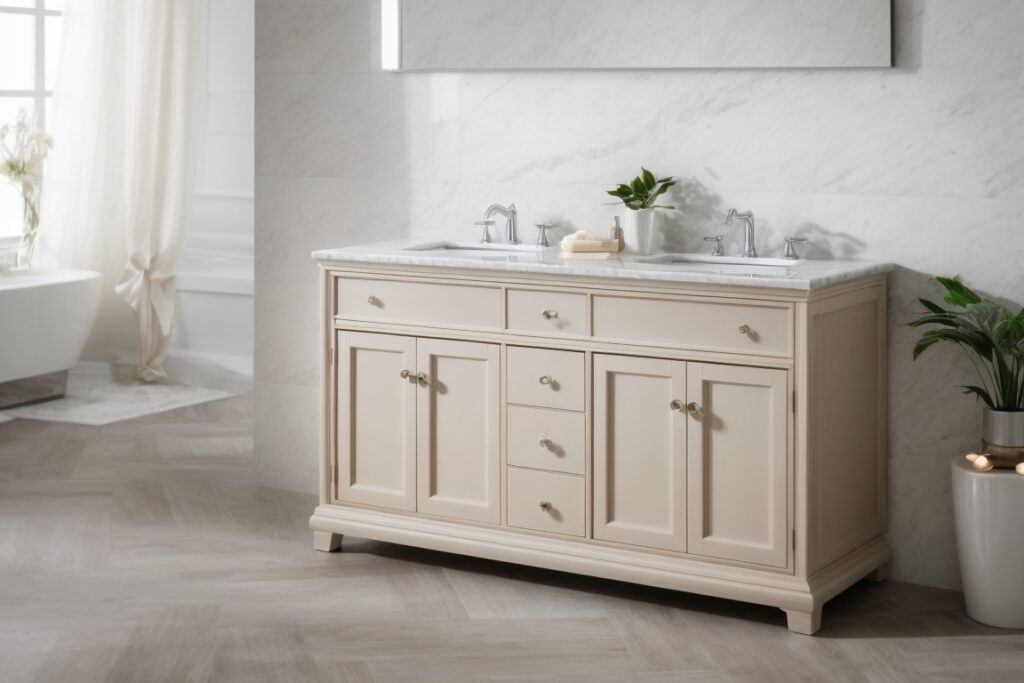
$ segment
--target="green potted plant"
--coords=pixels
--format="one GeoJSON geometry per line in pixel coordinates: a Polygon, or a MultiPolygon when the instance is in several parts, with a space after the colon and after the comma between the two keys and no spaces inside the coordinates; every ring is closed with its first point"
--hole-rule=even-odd
{"type": "Polygon", "coordinates": [[[621,184],[606,193],[621,201],[627,210],[623,227],[625,246],[625,251],[642,254],[652,254],[656,247],[659,228],[656,211],[661,210],[671,210],[676,207],[658,204],[659,199],[672,187],[678,183],[671,177],[659,179],[646,168],[642,168],[642,173],[630,182],[621,184]]]}
{"type": "Polygon", "coordinates": [[[954,344],[965,352],[977,371],[979,382],[962,389],[983,401],[983,453],[955,457],[952,464],[954,511],[959,559],[968,614],[980,622],[1006,628],[1024,628],[1024,507],[1024,333],[1024,309],[1017,312],[986,299],[969,288],[958,278],[937,278],[946,291],[945,307],[923,298],[921,302],[927,310],[910,325],[927,328],[914,348],[914,359],[936,344],[954,344]]]}

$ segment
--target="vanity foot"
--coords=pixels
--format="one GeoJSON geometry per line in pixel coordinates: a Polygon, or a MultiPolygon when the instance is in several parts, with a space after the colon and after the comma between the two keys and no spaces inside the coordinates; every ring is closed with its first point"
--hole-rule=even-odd
{"type": "Polygon", "coordinates": [[[343,535],[330,532],[320,531],[314,531],[314,546],[315,550],[323,552],[335,552],[341,550],[343,535]]]}
{"type": "Polygon", "coordinates": [[[882,582],[888,579],[890,564],[891,563],[887,562],[865,577],[867,580],[878,583],[882,582]]]}
{"type": "Polygon", "coordinates": [[[822,610],[820,606],[815,608],[810,612],[803,612],[790,610],[786,610],[788,629],[793,632],[805,635],[813,635],[821,628],[822,610]]]}

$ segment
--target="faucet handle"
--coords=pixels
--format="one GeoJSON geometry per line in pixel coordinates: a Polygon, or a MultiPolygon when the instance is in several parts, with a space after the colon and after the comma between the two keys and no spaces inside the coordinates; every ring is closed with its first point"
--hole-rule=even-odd
{"type": "Polygon", "coordinates": [[[489,243],[491,242],[489,230],[491,226],[495,225],[495,221],[492,220],[476,221],[473,225],[482,227],[482,235],[480,241],[482,243],[489,243]]]}
{"type": "Polygon", "coordinates": [[[809,240],[805,238],[793,237],[785,237],[785,243],[784,258],[795,260],[799,258],[795,245],[800,244],[805,244],[809,243],[809,240]]]}
{"type": "Polygon", "coordinates": [[[557,227],[556,225],[547,223],[542,223],[540,224],[535,224],[539,231],[537,241],[538,246],[546,248],[551,246],[547,236],[547,232],[549,229],[557,227]]]}
{"type": "Polygon", "coordinates": [[[724,250],[722,245],[723,235],[716,235],[704,237],[704,242],[714,242],[715,244],[711,256],[724,256],[724,250]]]}

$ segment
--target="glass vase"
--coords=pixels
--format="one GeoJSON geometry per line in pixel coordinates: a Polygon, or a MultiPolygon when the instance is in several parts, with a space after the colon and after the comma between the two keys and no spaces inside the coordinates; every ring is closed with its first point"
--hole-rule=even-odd
{"type": "Polygon", "coordinates": [[[23,186],[23,225],[22,242],[24,249],[24,266],[30,267],[33,259],[39,226],[39,207],[40,193],[39,189],[28,186],[23,186]]]}

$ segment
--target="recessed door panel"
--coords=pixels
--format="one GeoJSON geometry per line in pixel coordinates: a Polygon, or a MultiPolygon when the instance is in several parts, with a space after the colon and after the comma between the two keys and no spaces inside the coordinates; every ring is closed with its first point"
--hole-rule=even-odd
{"type": "Polygon", "coordinates": [[[682,401],[685,395],[685,362],[604,355],[594,355],[594,538],[648,547],[683,551],[686,545],[685,510],[685,413],[682,401]]]}
{"type": "Polygon", "coordinates": [[[787,456],[788,430],[787,372],[782,370],[690,363],[688,367],[688,400],[699,408],[688,416],[688,486],[689,553],[780,567],[786,566],[788,533],[787,456]]]}
{"type": "Polygon", "coordinates": [[[416,374],[416,340],[410,337],[350,332],[337,332],[337,473],[337,496],[339,500],[404,510],[414,510],[416,506],[416,384],[402,373],[416,374]]]}
{"type": "Polygon", "coordinates": [[[499,349],[498,345],[427,339],[418,339],[418,368],[422,376],[418,388],[418,512],[494,524],[500,522],[500,378],[499,349]]]}

